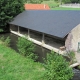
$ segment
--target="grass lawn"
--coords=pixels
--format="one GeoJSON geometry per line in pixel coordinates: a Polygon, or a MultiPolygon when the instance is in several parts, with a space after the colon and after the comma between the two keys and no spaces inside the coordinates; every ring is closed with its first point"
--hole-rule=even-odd
{"type": "Polygon", "coordinates": [[[58,3],[54,1],[43,1],[42,4],[48,4],[50,8],[54,7],[59,6],[59,3],[58,3]]]}
{"type": "Polygon", "coordinates": [[[13,50],[0,44],[0,80],[42,80],[41,77],[43,75],[44,71],[44,69],[40,63],[36,62],[35,62],[32,60],[24,57],[17,53],[13,50]]]}
{"type": "Polygon", "coordinates": [[[62,7],[58,7],[60,3],[56,2],[53,0],[54,1],[51,0],[49,1],[43,1],[42,4],[48,4],[51,10],[80,10],[80,8],[70,8],[62,7]]]}
{"type": "Polygon", "coordinates": [[[59,7],[54,7],[56,8],[51,8],[51,10],[80,10],[80,8],[71,8],[59,7]]]}

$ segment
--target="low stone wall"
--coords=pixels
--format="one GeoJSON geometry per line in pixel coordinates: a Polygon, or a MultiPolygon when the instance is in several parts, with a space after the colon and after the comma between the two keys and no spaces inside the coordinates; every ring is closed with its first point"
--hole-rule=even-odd
{"type": "Polygon", "coordinates": [[[75,4],[77,3],[73,4],[63,4],[58,7],[62,7],[73,8],[80,8],[80,4],[75,4]]]}

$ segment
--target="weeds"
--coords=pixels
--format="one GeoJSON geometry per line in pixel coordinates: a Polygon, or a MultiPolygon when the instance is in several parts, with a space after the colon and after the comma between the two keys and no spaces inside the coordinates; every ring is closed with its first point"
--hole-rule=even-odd
{"type": "Polygon", "coordinates": [[[0,39],[0,43],[6,46],[10,46],[10,40],[11,42],[10,37],[7,37],[6,40],[4,36],[3,35],[0,39]]]}
{"type": "Polygon", "coordinates": [[[33,43],[34,42],[28,41],[30,40],[20,37],[19,36],[17,43],[17,47],[20,54],[24,56],[28,56],[27,57],[32,59],[35,60],[37,59],[37,55],[34,53],[35,49],[35,47],[33,43]]]}

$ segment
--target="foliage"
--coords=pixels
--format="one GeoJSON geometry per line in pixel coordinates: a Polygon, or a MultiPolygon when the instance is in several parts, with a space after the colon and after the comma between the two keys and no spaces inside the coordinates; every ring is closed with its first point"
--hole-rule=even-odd
{"type": "Polygon", "coordinates": [[[3,32],[3,29],[0,29],[0,32],[3,32]]]}
{"type": "Polygon", "coordinates": [[[17,42],[17,46],[19,51],[21,55],[29,57],[35,60],[37,58],[36,54],[34,54],[35,47],[33,43],[27,39],[20,37],[19,37],[17,42]]]}
{"type": "Polygon", "coordinates": [[[76,59],[75,60],[75,55],[74,51],[69,51],[71,52],[66,53],[68,58],[70,59],[70,64],[77,62],[75,61],[76,59]]]}
{"type": "Polygon", "coordinates": [[[5,29],[7,25],[8,22],[14,17],[23,11],[23,4],[22,0],[0,0],[0,28],[5,29]]]}
{"type": "Polygon", "coordinates": [[[0,43],[6,46],[10,46],[10,37],[7,37],[6,40],[4,36],[3,35],[0,39],[0,43]]]}
{"type": "Polygon", "coordinates": [[[72,3],[78,3],[80,0],[71,0],[72,3]]]}
{"type": "Polygon", "coordinates": [[[54,0],[58,2],[70,3],[79,3],[80,1],[80,0],[54,0]]]}
{"type": "Polygon", "coordinates": [[[43,2],[43,0],[22,0],[26,3],[33,3],[34,4],[43,2]]]}
{"type": "Polygon", "coordinates": [[[10,37],[7,37],[4,42],[7,46],[10,46],[10,37]]]}
{"type": "Polygon", "coordinates": [[[80,0],[77,2],[80,3],[80,0]]]}
{"type": "Polygon", "coordinates": [[[42,65],[40,65],[42,64],[38,62],[34,62],[32,59],[26,58],[15,52],[15,50],[13,50],[10,48],[0,44],[0,80],[43,80],[41,79],[40,79],[44,72],[44,69],[42,65]]]}
{"type": "Polygon", "coordinates": [[[62,2],[67,3],[71,3],[71,0],[62,0],[62,2]]]}
{"type": "Polygon", "coordinates": [[[75,57],[75,55],[74,51],[71,51],[67,53],[69,58],[71,59],[75,57]]]}
{"type": "Polygon", "coordinates": [[[78,0],[56,0],[54,1],[61,2],[59,1],[66,3],[78,3],[80,1],[78,0]]]}
{"type": "Polygon", "coordinates": [[[69,66],[69,63],[60,55],[56,53],[54,53],[53,51],[50,53],[48,53],[47,58],[45,61],[45,62],[44,66],[46,71],[44,79],[45,77],[46,79],[47,80],[68,80],[72,78],[73,74],[72,70],[69,66]]]}
{"type": "Polygon", "coordinates": [[[70,0],[53,0],[60,3],[64,2],[65,3],[70,3],[72,1],[70,0]]]}

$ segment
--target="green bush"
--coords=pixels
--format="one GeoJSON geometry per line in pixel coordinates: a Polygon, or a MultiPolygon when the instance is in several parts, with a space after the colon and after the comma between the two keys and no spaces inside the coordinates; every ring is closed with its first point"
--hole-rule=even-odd
{"type": "Polygon", "coordinates": [[[53,51],[50,53],[48,53],[47,58],[45,61],[44,67],[46,72],[45,73],[44,79],[45,77],[46,79],[44,80],[69,80],[73,77],[73,73],[72,68],[69,67],[69,63],[60,55],[58,53],[54,53],[53,51]]]}
{"type": "Polygon", "coordinates": [[[35,60],[37,58],[36,54],[34,54],[35,47],[33,43],[27,39],[20,37],[19,37],[17,42],[17,46],[18,50],[21,55],[26,56],[35,60]]]}
{"type": "Polygon", "coordinates": [[[7,37],[4,42],[5,42],[6,46],[10,46],[10,40],[11,42],[10,37],[7,37]]]}
{"type": "Polygon", "coordinates": [[[6,46],[10,46],[10,40],[11,42],[10,37],[5,38],[3,35],[0,39],[0,43],[6,46]]]}

